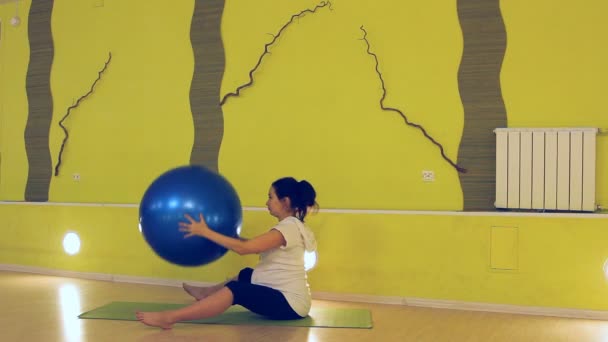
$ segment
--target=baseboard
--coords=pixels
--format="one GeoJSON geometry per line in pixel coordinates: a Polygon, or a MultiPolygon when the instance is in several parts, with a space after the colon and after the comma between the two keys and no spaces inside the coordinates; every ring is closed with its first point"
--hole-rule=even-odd
{"type": "Polygon", "coordinates": [[[108,274],[87,272],[83,272],[53,269],[40,267],[20,265],[10,264],[0,264],[0,271],[6,271],[28,273],[53,276],[84,279],[104,281],[113,281],[113,276],[108,274]]]}
{"type": "MultiPolygon", "coordinates": [[[[559,317],[601,320],[608,320],[608,311],[528,306],[471,302],[391,296],[382,296],[325,292],[312,292],[313,299],[323,300],[380,304],[399,305],[432,308],[503,313],[559,317]]],[[[0,264],[0,271],[20,272],[63,277],[95,280],[116,282],[178,287],[182,287],[182,281],[161,278],[143,277],[86,272],[69,271],[30,266],[7,264],[0,264]]],[[[213,283],[193,281],[185,281],[196,286],[209,286],[213,283]]]]}
{"type": "Polygon", "coordinates": [[[357,294],[342,294],[323,292],[313,292],[313,299],[330,300],[352,302],[398,305],[455,310],[476,311],[531,315],[600,320],[608,320],[608,311],[546,307],[527,306],[504,304],[483,303],[447,300],[405,297],[365,295],[357,294]]]}
{"type": "Polygon", "coordinates": [[[134,283],[139,284],[154,285],[174,287],[182,287],[182,284],[185,282],[191,285],[198,286],[210,286],[215,285],[215,283],[184,280],[165,279],[161,278],[141,277],[121,275],[114,275],[112,281],[116,282],[125,283],[134,283]]]}
{"type": "MultiPolygon", "coordinates": [[[[184,281],[163,278],[143,277],[123,275],[116,275],[100,273],[84,272],[61,270],[31,266],[8,264],[0,264],[0,271],[6,271],[37,274],[53,276],[94,280],[115,282],[165,286],[176,287],[181,287],[184,281]]],[[[215,284],[213,283],[194,281],[186,281],[188,284],[196,286],[210,286],[215,284]]]]}
{"type": "Polygon", "coordinates": [[[404,305],[403,297],[391,296],[375,296],[371,295],[351,294],[344,294],[328,292],[314,292],[313,290],[312,294],[313,298],[318,300],[341,301],[349,302],[366,303],[379,304],[400,305],[404,305]]]}
{"type": "Polygon", "coordinates": [[[548,307],[524,306],[517,305],[484,303],[469,302],[446,300],[432,300],[420,298],[404,298],[404,305],[435,308],[464,310],[518,314],[545,316],[585,319],[608,320],[608,311],[564,308],[548,307]]]}

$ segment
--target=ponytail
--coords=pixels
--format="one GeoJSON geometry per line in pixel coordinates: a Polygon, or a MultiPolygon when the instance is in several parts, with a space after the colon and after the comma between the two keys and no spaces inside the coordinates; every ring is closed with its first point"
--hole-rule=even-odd
{"type": "Polygon", "coordinates": [[[313,186],[308,181],[304,180],[298,181],[292,177],[287,177],[281,178],[271,184],[280,200],[286,197],[290,198],[291,208],[298,219],[303,222],[310,208],[318,209],[318,205],[316,202],[316,192],[313,186]]]}

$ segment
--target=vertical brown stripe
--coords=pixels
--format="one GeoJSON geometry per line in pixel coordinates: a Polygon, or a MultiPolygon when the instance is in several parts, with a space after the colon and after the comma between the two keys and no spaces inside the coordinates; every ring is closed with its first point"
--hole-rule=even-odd
{"type": "Polygon", "coordinates": [[[33,0],[30,9],[28,31],[30,46],[30,58],[26,81],[26,88],[29,108],[28,113],[28,118],[25,130],[25,145],[29,168],[25,196],[25,201],[47,201],[52,171],[52,164],[49,147],[49,131],[52,118],[53,106],[50,84],[50,75],[54,52],[51,30],[51,22],[52,10],[54,1],[44,0],[33,0]]]}
{"type": "Polygon", "coordinates": [[[502,97],[499,77],[506,46],[506,33],[499,6],[499,0],[457,0],[458,12],[464,40],[464,49],[458,75],[459,87],[465,115],[463,136],[460,144],[458,161],[468,172],[459,174],[464,196],[464,210],[493,210],[495,194],[495,136],[492,129],[499,127],[506,127],[507,123],[505,106],[502,97]]]}
{"type": "Polygon", "coordinates": [[[219,104],[220,98],[220,88],[225,66],[225,58],[221,34],[221,20],[224,7],[224,0],[209,0],[207,1],[195,1],[195,6],[191,29],[191,41],[194,53],[195,67],[190,92],[190,101],[195,131],[193,147],[190,160],[191,164],[203,165],[217,171],[219,150],[223,134],[223,113],[219,104]]]}

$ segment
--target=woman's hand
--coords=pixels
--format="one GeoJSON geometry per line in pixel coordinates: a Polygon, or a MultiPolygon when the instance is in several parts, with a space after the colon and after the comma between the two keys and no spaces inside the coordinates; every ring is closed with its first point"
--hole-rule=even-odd
{"type": "Polygon", "coordinates": [[[182,222],[179,223],[179,231],[186,233],[183,238],[188,238],[194,236],[200,236],[205,237],[207,236],[207,232],[211,231],[206,222],[201,212],[199,215],[200,221],[197,221],[187,214],[184,215],[189,222],[190,223],[182,222]]]}
{"type": "Polygon", "coordinates": [[[184,216],[188,222],[179,222],[179,231],[185,233],[183,238],[188,238],[194,236],[201,236],[227,249],[231,250],[240,255],[253,254],[257,254],[286,245],[286,241],[280,230],[273,229],[251,240],[243,241],[239,239],[224,235],[209,228],[202,214],[199,214],[200,221],[197,221],[187,214],[184,216]]]}

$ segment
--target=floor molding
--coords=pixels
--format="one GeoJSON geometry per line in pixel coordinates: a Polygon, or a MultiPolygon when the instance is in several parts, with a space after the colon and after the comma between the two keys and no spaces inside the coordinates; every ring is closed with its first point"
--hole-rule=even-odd
{"type": "MultiPolygon", "coordinates": [[[[11,264],[0,264],[0,271],[5,271],[36,274],[43,275],[62,277],[83,279],[115,282],[122,283],[129,283],[177,287],[181,287],[184,281],[171,279],[147,277],[143,277],[124,275],[118,275],[99,273],[85,272],[62,270],[39,267],[11,264]]],[[[187,283],[196,286],[207,286],[214,285],[213,283],[194,281],[186,281],[187,283]]]]}
{"type": "Polygon", "coordinates": [[[324,292],[313,292],[313,299],[354,302],[397,305],[456,310],[475,311],[517,314],[541,316],[546,316],[583,319],[608,320],[608,311],[544,307],[528,306],[504,304],[484,303],[434,299],[406,297],[384,296],[365,295],[355,294],[340,294],[324,292]]]}
{"type": "MultiPolygon", "coordinates": [[[[383,296],[356,294],[349,294],[326,292],[312,292],[313,299],[321,300],[398,305],[431,308],[489,312],[531,315],[600,320],[608,320],[608,311],[560,308],[527,306],[471,302],[392,296],[383,296]]],[[[170,279],[109,274],[61,270],[39,267],[9,264],[0,264],[0,271],[18,272],[53,276],[125,283],[131,283],[162,286],[181,287],[183,281],[170,279]]],[[[197,286],[208,286],[214,284],[206,282],[185,281],[189,284],[197,286]]]]}

